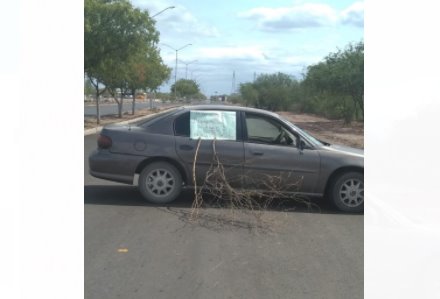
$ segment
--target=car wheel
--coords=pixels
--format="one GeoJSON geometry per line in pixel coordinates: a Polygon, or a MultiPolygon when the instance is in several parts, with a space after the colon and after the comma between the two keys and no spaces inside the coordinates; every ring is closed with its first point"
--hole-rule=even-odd
{"type": "Polygon", "coordinates": [[[182,189],[182,178],[178,170],[171,164],[164,162],[153,162],[145,167],[142,171],[139,177],[139,189],[144,198],[150,202],[158,204],[165,204],[174,201],[180,193],[182,189]]]}
{"type": "Polygon", "coordinates": [[[330,193],[331,198],[336,207],[342,211],[347,212],[362,212],[364,207],[364,178],[362,173],[356,172],[349,172],[341,175],[335,180],[330,193]]]}

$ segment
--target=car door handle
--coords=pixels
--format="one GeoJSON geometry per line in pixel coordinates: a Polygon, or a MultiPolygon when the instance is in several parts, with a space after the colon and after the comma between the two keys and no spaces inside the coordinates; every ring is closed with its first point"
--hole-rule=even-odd
{"type": "Polygon", "coordinates": [[[187,151],[193,150],[194,148],[194,147],[190,145],[184,144],[185,145],[181,145],[180,144],[179,149],[187,151]]]}
{"type": "Polygon", "coordinates": [[[265,154],[262,152],[251,151],[251,154],[257,156],[261,156],[265,154]]]}

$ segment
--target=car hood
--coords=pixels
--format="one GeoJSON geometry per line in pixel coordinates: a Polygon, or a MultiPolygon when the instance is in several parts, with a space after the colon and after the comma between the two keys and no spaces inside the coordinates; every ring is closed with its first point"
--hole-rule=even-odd
{"type": "Polygon", "coordinates": [[[364,158],[364,150],[350,147],[341,145],[333,144],[332,145],[326,146],[323,147],[323,149],[330,151],[335,151],[344,154],[355,156],[359,157],[364,158]]]}

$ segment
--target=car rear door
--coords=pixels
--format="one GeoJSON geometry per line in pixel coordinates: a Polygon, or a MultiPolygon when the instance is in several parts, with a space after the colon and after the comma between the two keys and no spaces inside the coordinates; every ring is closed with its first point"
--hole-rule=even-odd
{"type": "Polygon", "coordinates": [[[269,190],[273,188],[276,191],[285,191],[296,192],[315,193],[316,184],[319,175],[320,157],[317,150],[309,149],[300,150],[297,145],[299,144],[299,136],[275,118],[257,113],[246,113],[244,120],[245,134],[244,151],[245,155],[244,174],[245,188],[269,190]]]}
{"type": "Polygon", "coordinates": [[[204,183],[208,170],[215,165],[214,156],[214,151],[216,152],[220,162],[224,168],[226,177],[231,186],[235,188],[241,188],[242,184],[244,160],[244,151],[240,117],[236,111],[236,132],[237,140],[216,140],[214,145],[214,140],[201,140],[199,148],[196,156],[196,152],[198,141],[190,138],[190,112],[189,110],[176,118],[174,125],[175,137],[175,145],[177,154],[185,166],[188,172],[191,176],[188,183],[193,186],[192,174],[194,159],[196,158],[196,175],[197,185],[200,186],[204,183]]]}

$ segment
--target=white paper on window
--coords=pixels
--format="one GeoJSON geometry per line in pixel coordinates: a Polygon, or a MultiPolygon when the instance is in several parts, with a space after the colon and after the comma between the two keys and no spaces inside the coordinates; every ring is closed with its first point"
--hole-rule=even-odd
{"type": "Polygon", "coordinates": [[[219,111],[202,110],[198,111],[190,111],[190,139],[198,139],[211,140],[215,139],[220,140],[236,140],[236,112],[232,111],[219,111]]]}

